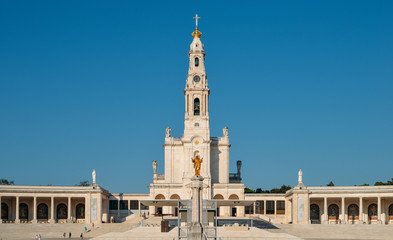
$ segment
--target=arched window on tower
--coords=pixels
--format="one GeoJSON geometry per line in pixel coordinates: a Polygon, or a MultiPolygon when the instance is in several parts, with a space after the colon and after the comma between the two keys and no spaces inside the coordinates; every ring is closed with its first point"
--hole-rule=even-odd
{"type": "Polygon", "coordinates": [[[195,59],[195,67],[198,67],[199,65],[199,59],[197,56],[195,59]]]}
{"type": "Polygon", "coordinates": [[[195,98],[194,101],[194,114],[195,116],[199,116],[200,114],[200,102],[199,98],[195,98]]]}

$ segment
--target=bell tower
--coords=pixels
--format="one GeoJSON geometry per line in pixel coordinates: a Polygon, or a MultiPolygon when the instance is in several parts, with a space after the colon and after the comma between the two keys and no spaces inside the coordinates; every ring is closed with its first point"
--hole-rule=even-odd
{"type": "Polygon", "coordinates": [[[205,139],[210,139],[209,116],[208,107],[209,95],[210,91],[208,87],[207,79],[204,62],[205,58],[205,52],[203,48],[204,47],[200,39],[202,34],[198,29],[198,15],[196,15],[196,29],[192,34],[193,40],[190,46],[189,57],[189,68],[184,92],[185,96],[185,121],[184,138],[191,138],[196,135],[200,136],[205,139]]]}

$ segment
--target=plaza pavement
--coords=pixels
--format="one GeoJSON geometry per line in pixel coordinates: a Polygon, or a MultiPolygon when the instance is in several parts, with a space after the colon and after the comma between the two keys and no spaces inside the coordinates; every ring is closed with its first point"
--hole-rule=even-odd
{"type": "MultiPolygon", "coordinates": [[[[259,224],[254,221],[256,227],[252,227],[247,231],[229,231],[223,227],[218,227],[218,236],[220,240],[266,239],[271,240],[275,239],[280,240],[288,239],[325,240],[342,240],[355,239],[364,240],[389,239],[393,240],[393,225],[320,225],[316,224],[310,225],[277,224],[273,225],[267,224],[259,224]]],[[[160,219],[149,219],[141,226],[140,222],[143,218],[136,218],[123,223],[103,224],[93,229],[88,225],[89,232],[84,234],[84,239],[104,240],[115,239],[122,240],[131,239],[140,239],[149,240],[165,239],[172,240],[177,238],[177,227],[173,227],[168,233],[161,233],[157,224],[160,219]]],[[[85,226],[84,224],[57,224],[53,225],[47,224],[0,224],[0,240],[13,239],[34,239],[35,234],[41,234],[42,239],[61,239],[64,232],[68,233],[72,232],[72,239],[79,239],[80,234],[85,226]]]]}

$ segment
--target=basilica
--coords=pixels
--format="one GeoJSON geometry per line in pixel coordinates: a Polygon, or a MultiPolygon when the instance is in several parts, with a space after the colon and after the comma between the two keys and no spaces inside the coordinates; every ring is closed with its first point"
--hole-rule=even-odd
{"type": "Polygon", "coordinates": [[[237,172],[229,173],[230,152],[229,128],[223,127],[222,136],[214,137],[210,136],[209,101],[210,91],[205,66],[205,52],[201,38],[202,34],[196,25],[189,51],[189,67],[184,90],[185,111],[183,136],[177,137],[171,135],[171,127],[165,129],[164,150],[165,162],[152,161],[152,180],[147,194],[113,193],[101,187],[96,179],[96,174],[93,170],[91,186],[38,186],[0,185],[1,219],[0,224],[49,223],[47,224],[84,222],[97,224],[124,221],[134,216],[147,215],[178,215],[178,207],[168,204],[154,205],[154,200],[169,200],[174,201],[192,198],[189,186],[195,169],[193,160],[198,159],[199,169],[205,186],[202,199],[217,200],[217,216],[226,218],[252,216],[274,223],[297,224],[393,224],[393,186],[320,187],[304,186],[303,181],[303,171],[293,174],[298,177],[298,184],[284,194],[270,194],[244,193],[245,186],[241,181],[241,161],[236,162],[237,172]],[[157,173],[157,164],[164,164],[164,173],[157,173]]]}

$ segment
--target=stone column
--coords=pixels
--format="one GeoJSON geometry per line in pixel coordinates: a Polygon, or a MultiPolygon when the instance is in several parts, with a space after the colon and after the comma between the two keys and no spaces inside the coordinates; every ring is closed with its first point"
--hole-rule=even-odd
{"type": "Polygon", "coordinates": [[[118,218],[120,218],[120,198],[118,201],[118,218]]]}
{"type": "Polygon", "coordinates": [[[19,196],[16,196],[16,203],[15,210],[16,208],[15,212],[16,210],[15,219],[15,223],[18,224],[20,223],[19,214],[19,196]]]}
{"type": "Polygon", "coordinates": [[[381,197],[378,197],[378,206],[377,204],[378,212],[378,224],[382,224],[381,217],[381,197]]]}
{"type": "Polygon", "coordinates": [[[32,223],[38,223],[37,216],[37,198],[35,195],[33,198],[33,219],[32,223]]]}
{"type": "Polygon", "coordinates": [[[324,197],[324,222],[322,223],[327,224],[329,224],[328,215],[328,208],[327,197],[324,197]]]}
{"type": "Polygon", "coordinates": [[[345,199],[346,198],[342,197],[342,208],[341,206],[342,210],[341,224],[345,224],[345,199]]]}
{"type": "Polygon", "coordinates": [[[285,223],[287,224],[291,222],[292,222],[292,204],[291,199],[286,199],[285,202],[286,206],[285,204],[285,223]]]}
{"type": "Polygon", "coordinates": [[[266,217],[266,200],[264,200],[264,214],[266,217]]]}
{"type": "Polygon", "coordinates": [[[98,196],[97,213],[97,220],[100,225],[102,222],[102,197],[100,193],[98,196]]]}
{"type": "Polygon", "coordinates": [[[199,176],[193,176],[191,179],[192,199],[191,197],[192,211],[190,229],[188,233],[187,239],[192,240],[198,240],[202,239],[202,227],[201,223],[202,213],[202,194],[201,194],[203,186],[203,177],[199,176]]]}
{"type": "Polygon", "coordinates": [[[363,216],[363,199],[361,196],[359,199],[359,224],[363,224],[364,223],[363,216]]]}
{"type": "Polygon", "coordinates": [[[2,220],[1,215],[2,211],[1,204],[1,195],[0,197],[0,224],[2,224],[2,220]]]}
{"type": "Polygon", "coordinates": [[[276,218],[277,215],[277,200],[274,200],[274,214],[276,218]]]}
{"type": "Polygon", "coordinates": [[[141,203],[139,199],[138,202],[138,215],[141,216],[141,203]]]}
{"type": "Polygon", "coordinates": [[[90,212],[91,212],[90,202],[90,198],[87,196],[89,195],[85,196],[85,222],[87,223],[91,223],[91,216],[90,212]]]}
{"type": "Polygon", "coordinates": [[[71,197],[68,197],[68,207],[67,205],[68,214],[67,212],[68,217],[67,221],[68,223],[72,223],[71,208],[72,210],[71,201],[71,197]]]}
{"type": "Polygon", "coordinates": [[[256,202],[254,202],[253,205],[253,215],[257,214],[256,213],[256,202]]]}
{"type": "Polygon", "coordinates": [[[53,224],[55,223],[55,216],[54,197],[51,197],[51,214],[50,223],[53,224]]]}

